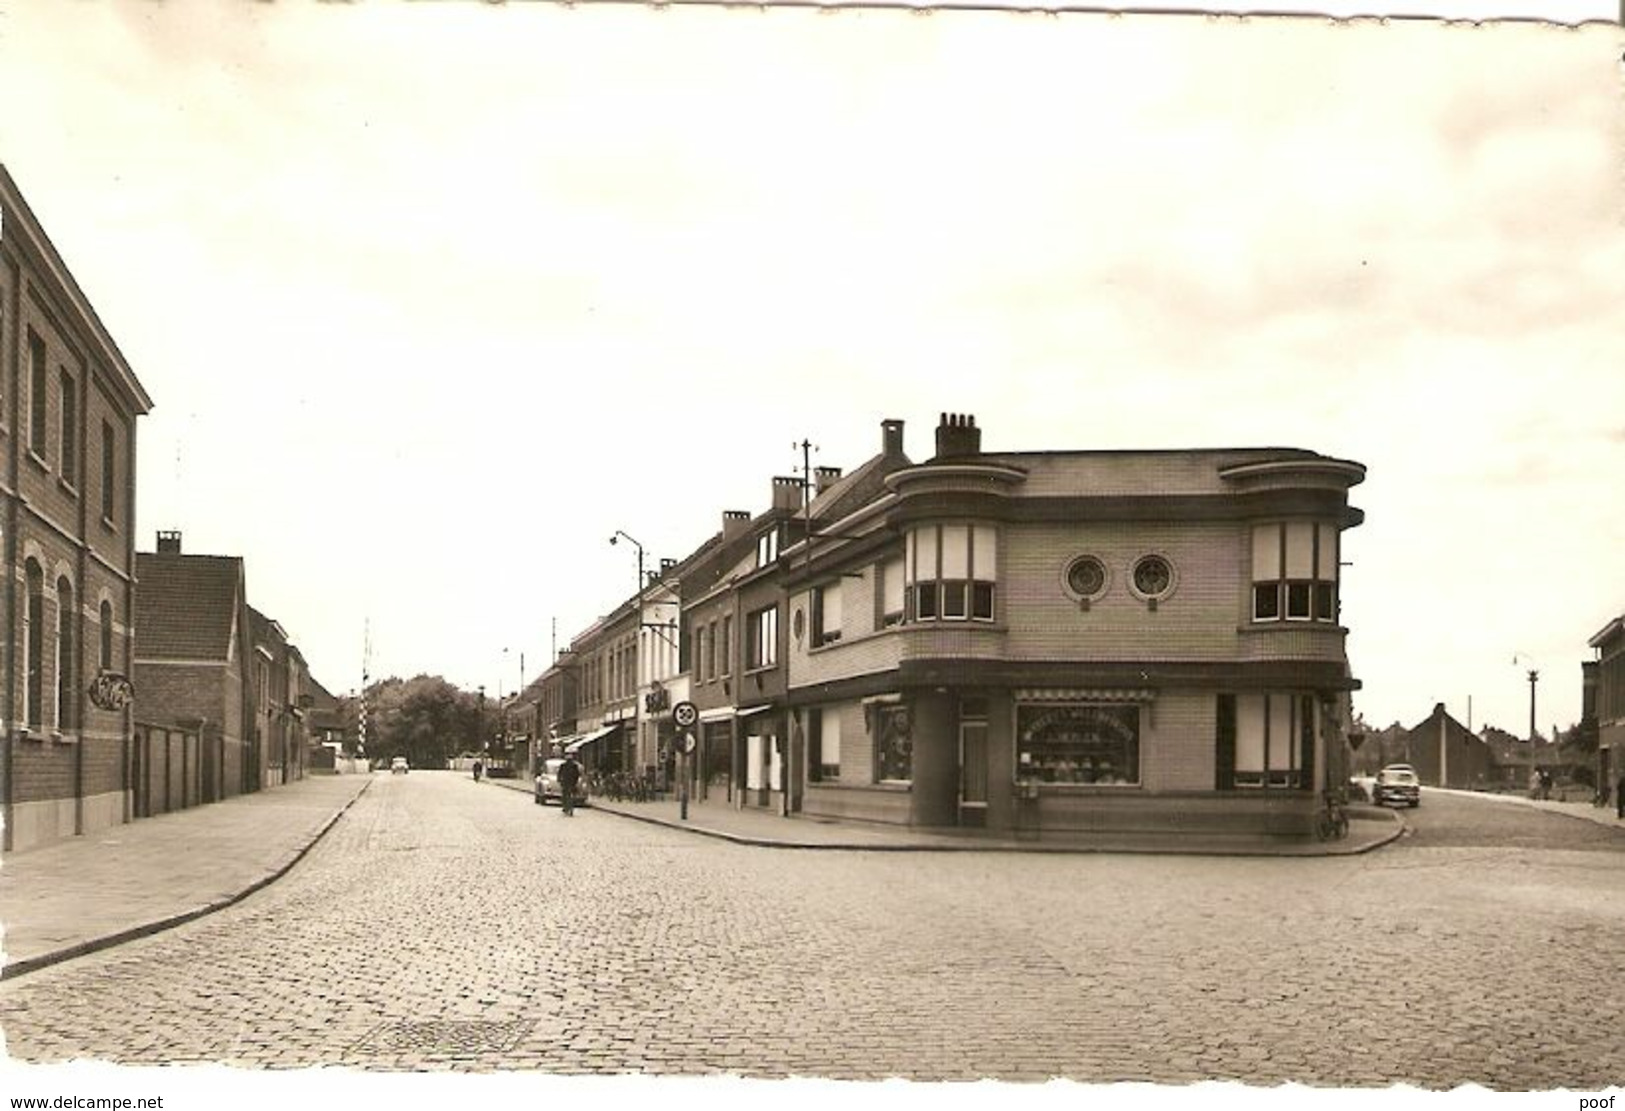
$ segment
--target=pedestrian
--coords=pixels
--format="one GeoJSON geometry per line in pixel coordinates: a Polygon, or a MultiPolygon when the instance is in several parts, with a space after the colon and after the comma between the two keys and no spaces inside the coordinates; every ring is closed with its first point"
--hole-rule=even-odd
{"type": "Polygon", "coordinates": [[[1542,769],[1541,776],[1541,794],[1542,800],[1549,800],[1553,783],[1553,775],[1548,771],[1542,769]]]}
{"type": "Polygon", "coordinates": [[[1625,820],[1625,772],[1622,773],[1615,788],[1615,797],[1617,818],[1621,820],[1625,820]]]}
{"type": "Polygon", "coordinates": [[[483,772],[483,762],[477,758],[473,763],[472,772],[473,778],[476,783],[481,780],[483,772]]]}
{"type": "Polygon", "coordinates": [[[567,754],[564,763],[560,765],[557,775],[559,781],[562,807],[565,816],[573,816],[573,812],[577,789],[581,776],[581,768],[573,754],[567,754]]]}

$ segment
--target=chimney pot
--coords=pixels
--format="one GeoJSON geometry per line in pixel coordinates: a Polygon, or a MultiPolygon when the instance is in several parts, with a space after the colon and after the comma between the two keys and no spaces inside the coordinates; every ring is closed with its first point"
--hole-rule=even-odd
{"type": "Polygon", "coordinates": [[[803,483],[799,477],[791,476],[774,476],[772,480],[772,493],[771,508],[778,509],[798,510],[802,507],[803,483]]]}
{"type": "Polygon", "coordinates": [[[942,413],[936,433],[936,457],[940,458],[981,454],[981,434],[975,423],[974,415],[967,414],[942,413]]]}
{"type": "Polygon", "coordinates": [[[177,530],[158,530],[156,541],[156,548],[159,553],[174,554],[182,554],[182,533],[177,530]]]}

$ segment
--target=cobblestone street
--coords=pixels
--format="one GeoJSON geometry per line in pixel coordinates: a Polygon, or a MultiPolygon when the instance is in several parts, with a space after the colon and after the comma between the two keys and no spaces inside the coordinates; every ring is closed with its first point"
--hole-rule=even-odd
{"type": "Polygon", "coordinates": [[[1608,943],[1625,929],[1625,838],[1605,829],[1554,848],[1428,845],[1421,836],[1361,857],[1290,859],[1147,856],[793,852],[738,846],[587,811],[570,820],[520,794],[444,773],[379,778],[292,873],[239,905],[169,931],[0,984],[0,1014],[12,1058],[39,1063],[85,1057],[132,1064],[214,1061],[257,1067],[335,1065],[382,1070],[427,1069],[780,1076],[1043,1079],[1180,1083],[1208,1079],[1343,1086],[1480,1084],[1496,1089],[1602,1088],[1625,1077],[1608,943]]]}

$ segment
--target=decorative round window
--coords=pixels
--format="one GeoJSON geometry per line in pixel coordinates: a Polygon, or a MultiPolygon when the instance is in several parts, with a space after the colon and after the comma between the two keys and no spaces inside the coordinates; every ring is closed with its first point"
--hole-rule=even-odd
{"type": "Polygon", "coordinates": [[[1064,582],[1068,591],[1079,599],[1097,599],[1104,593],[1107,585],[1107,571],[1102,561],[1093,555],[1083,555],[1072,560],[1065,570],[1064,582]]]}
{"type": "Polygon", "coordinates": [[[1156,599],[1164,597],[1170,593],[1174,584],[1174,574],[1173,567],[1167,559],[1159,555],[1147,555],[1138,560],[1134,566],[1132,574],[1132,584],[1136,593],[1143,598],[1156,599]]]}
{"type": "Polygon", "coordinates": [[[804,635],[805,629],[805,618],[804,611],[798,607],[794,612],[792,620],[792,629],[794,637],[797,642],[801,641],[804,635]]]}

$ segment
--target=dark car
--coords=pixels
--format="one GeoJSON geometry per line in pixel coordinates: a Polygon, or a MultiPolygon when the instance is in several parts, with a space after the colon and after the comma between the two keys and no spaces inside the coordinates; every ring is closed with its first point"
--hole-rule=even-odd
{"type": "Polygon", "coordinates": [[[1372,801],[1379,805],[1395,803],[1417,808],[1420,803],[1420,783],[1414,768],[1408,765],[1390,765],[1379,771],[1372,788],[1372,801]]]}

